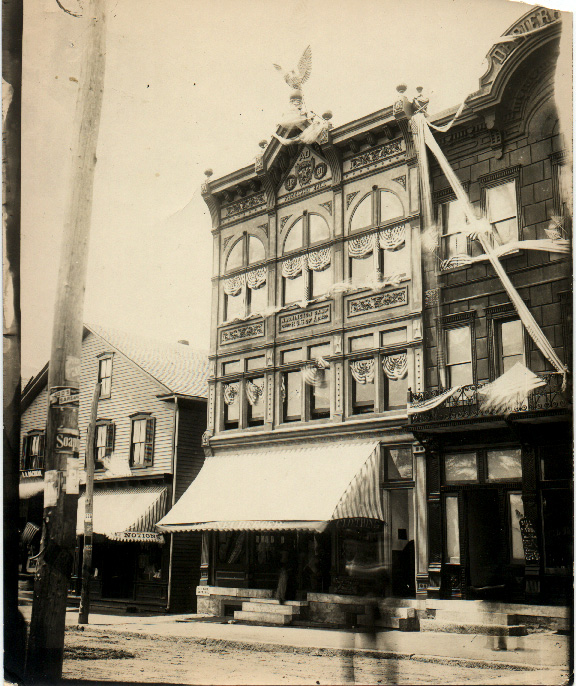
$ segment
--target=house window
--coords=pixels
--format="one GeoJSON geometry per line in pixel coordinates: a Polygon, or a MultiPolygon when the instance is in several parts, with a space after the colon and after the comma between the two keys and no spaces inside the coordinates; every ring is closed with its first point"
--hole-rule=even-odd
{"type": "Polygon", "coordinates": [[[349,276],[353,284],[357,287],[370,287],[373,282],[390,281],[395,282],[395,278],[406,277],[410,275],[410,252],[407,240],[409,233],[409,227],[403,223],[356,237],[352,236],[347,241],[347,248],[349,259],[349,276]]]}
{"type": "Polygon", "coordinates": [[[448,375],[448,384],[452,387],[473,384],[473,378],[472,353],[471,340],[471,326],[467,325],[459,327],[450,328],[445,331],[446,341],[446,364],[448,375]]]}
{"type": "Polygon", "coordinates": [[[360,359],[350,361],[350,367],[352,390],[352,410],[353,414],[362,414],[374,412],[376,395],[375,388],[375,361],[373,357],[370,358],[360,359]]]}
{"type": "Polygon", "coordinates": [[[286,422],[300,421],[302,410],[302,379],[300,370],[296,371],[283,372],[281,379],[282,409],[283,411],[283,421],[286,422]]]}
{"type": "Polygon", "coordinates": [[[20,469],[24,470],[43,469],[45,465],[44,463],[45,457],[45,435],[44,431],[34,430],[24,435],[22,445],[22,450],[20,462],[20,469]]]}
{"type": "Polygon", "coordinates": [[[447,453],[444,458],[444,475],[446,483],[452,483],[474,481],[478,481],[478,471],[477,454],[474,452],[465,452],[463,453],[447,453]]]}
{"type": "Polygon", "coordinates": [[[372,226],[378,226],[404,217],[405,213],[403,204],[399,197],[394,193],[374,186],[371,192],[362,198],[356,206],[351,216],[349,228],[351,233],[372,226]]]}
{"type": "Polygon", "coordinates": [[[460,545],[459,524],[458,511],[458,495],[450,495],[445,497],[444,501],[445,509],[445,524],[446,528],[445,547],[445,558],[449,564],[460,564],[460,545]]]}
{"type": "Polygon", "coordinates": [[[465,255],[469,254],[469,249],[468,236],[462,231],[467,223],[466,217],[461,204],[455,200],[440,204],[440,208],[442,232],[442,250],[443,258],[447,260],[454,256],[463,254],[465,255]]]}
{"type": "Polygon", "coordinates": [[[383,447],[384,457],[383,463],[384,471],[383,480],[386,482],[413,481],[413,463],[412,450],[411,446],[393,446],[393,447],[383,447]]]}
{"type": "Polygon", "coordinates": [[[240,382],[233,382],[224,385],[223,388],[224,414],[224,429],[227,430],[235,429],[239,428],[240,414],[240,382]]]}
{"type": "Polygon", "coordinates": [[[241,273],[226,277],[222,280],[224,292],[224,321],[231,321],[245,318],[252,314],[262,313],[267,305],[267,293],[266,284],[267,274],[266,267],[263,263],[267,257],[264,245],[258,237],[245,233],[242,237],[235,242],[227,256],[225,268],[226,273],[242,269],[241,273]]]}
{"type": "Polygon", "coordinates": [[[330,396],[331,374],[330,365],[326,358],[330,355],[331,349],[330,344],[322,344],[320,345],[310,346],[308,350],[308,358],[310,361],[306,366],[304,374],[305,385],[308,390],[309,410],[309,419],[315,419],[326,418],[330,417],[330,396]]]}
{"type": "Polygon", "coordinates": [[[264,393],[265,387],[265,380],[263,376],[258,377],[253,377],[244,381],[246,397],[248,401],[247,410],[247,422],[248,426],[258,426],[264,424],[264,409],[265,397],[264,393]]]}
{"type": "Polygon", "coordinates": [[[223,366],[223,373],[234,373],[239,375],[238,380],[223,383],[221,389],[221,396],[223,416],[223,430],[239,429],[263,425],[265,421],[265,394],[266,386],[265,377],[262,372],[254,374],[254,370],[263,369],[265,365],[265,356],[258,356],[242,360],[231,361],[223,366]]]}
{"type": "MultiPolygon", "coordinates": [[[[406,350],[392,350],[376,353],[370,356],[349,360],[351,395],[351,414],[361,414],[394,410],[405,408],[407,404],[408,372],[408,358],[406,350]]],[[[351,346],[362,345],[362,336],[351,340],[351,346]]]]}
{"type": "Polygon", "coordinates": [[[110,398],[111,394],[112,368],[112,358],[111,354],[99,359],[98,380],[101,384],[100,399],[110,398]]]}
{"type": "Polygon", "coordinates": [[[485,189],[486,199],[486,215],[492,227],[495,243],[501,245],[518,239],[518,211],[516,189],[516,182],[513,178],[512,180],[485,189]]]}
{"type": "Polygon", "coordinates": [[[480,449],[473,451],[449,452],[444,455],[444,483],[451,484],[474,482],[485,484],[497,482],[517,482],[522,481],[521,449],[516,447],[502,447],[490,449],[480,449]]]}
{"type": "Polygon", "coordinates": [[[497,353],[496,366],[498,375],[506,372],[518,363],[525,364],[524,330],[521,321],[517,319],[495,322],[496,347],[497,353]]]}
{"type": "Polygon", "coordinates": [[[130,462],[131,466],[140,467],[152,466],[153,462],[155,429],[155,418],[151,416],[139,414],[131,417],[132,421],[131,444],[131,451],[130,462]]]}
{"type": "Polygon", "coordinates": [[[515,480],[519,482],[522,478],[521,451],[519,447],[511,449],[504,449],[488,450],[486,454],[487,456],[487,481],[515,480]]]}
{"type": "Polygon", "coordinates": [[[103,420],[99,420],[96,425],[94,449],[94,457],[95,469],[104,469],[106,465],[105,461],[111,457],[114,450],[115,432],[115,424],[111,422],[103,420]]]}
{"type": "Polygon", "coordinates": [[[296,220],[288,231],[284,240],[283,255],[287,255],[297,250],[306,249],[305,253],[283,260],[281,270],[283,281],[283,305],[318,297],[325,294],[329,289],[333,282],[331,263],[331,248],[311,249],[314,245],[330,240],[330,229],[324,218],[317,214],[306,212],[296,220]]]}

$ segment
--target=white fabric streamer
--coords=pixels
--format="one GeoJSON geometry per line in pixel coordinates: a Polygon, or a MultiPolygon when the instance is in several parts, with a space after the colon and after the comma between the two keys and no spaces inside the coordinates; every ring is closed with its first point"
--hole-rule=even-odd
{"type": "Polygon", "coordinates": [[[407,374],[407,353],[401,353],[396,355],[388,355],[383,358],[383,368],[387,377],[392,380],[398,380],[404,378],[407,374]]]}
{"type": "Polygon", "coordinates": [[[353,378],[360,384],[373,383],[375,376],[375,368],[374,359],[367,360],[355,360],[350,362],[350,368],[353,378]]]}
{"type": "Polygon", "coordinates": [[[331,263],[331,248],[325,248],[307,253],[307,258],[308,268],[313,271],[324,271],[331,263]]]}
{"type": "Polygon", "coordinates": [[[478,389],[478,395],[481,400],[480,409],[484,412],[492,411],[508,414],[523,404],[534,389],[547,385],[545,381],[519,362],[493,382],[478,389]]]}
{"type": "Polygon", "coordinates": [[[408,405],[407,411],[408,415],[422,412],[426,412],[438,406],[461,390],[462,386],[456,386],[456,387],[449,389],[443,393],[428,400],[411,404],[408,405]]]}

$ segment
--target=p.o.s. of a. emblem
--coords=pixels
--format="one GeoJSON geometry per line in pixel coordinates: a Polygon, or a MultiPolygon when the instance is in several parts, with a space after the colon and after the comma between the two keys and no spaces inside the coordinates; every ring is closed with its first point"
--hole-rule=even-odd
{"type": "Polygon", "coordinates": [[[304,186],[310,183],[314,170],[314,159],[310,158],[302,162],[297,165],[297,175],[300,186],[304,186]]]}

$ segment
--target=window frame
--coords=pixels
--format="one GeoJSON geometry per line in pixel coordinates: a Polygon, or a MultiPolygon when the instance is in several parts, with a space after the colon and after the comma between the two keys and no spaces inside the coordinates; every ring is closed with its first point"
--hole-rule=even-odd
{"type": "Polygon", "coordinates": [[[222,375],[219,380],[220,418],[220,431],[234,431],[255,429],[265,427],[267,422],[266,402],[268,391],[268,367],[266,361],[266,355],[254,354],[249,357],[237,359],[226,360],[221,363],[222,375]],[[251,417],[250,406],[246,393],[246,383],[255,379],[263,379],[263,385],[262,397],[263,401],[263,415],[262,420],[256,420],[251,417]],[[227,422],[226,417],[228,405],[224,402],[224,387],[231,383],[238,383],[238,422],[227,422]],[[225,365],[230,362],[240,362],[240,368],[236,371],[225,374],[225,365]],[[248,360],[262,358],[262,366],[248,369],[248,360]]]}
{"type": "MultiPolygon", "coordinates": [[[[254,233],[247,231],[243,231],[241,236],[235,241],[230,249],[226,254],[221,275],[221,282],[234,275],[248,272],[259,267],[265,267],[268,259],[267,255],[268,249],[267,243],[254,233]],[[258,261],[252,262],[249,261],[249,245],[251,237],[257,240],[262,244],[264,252],[264,258],[258,261]],[[227,264],[229,257],[236,245],[242,241],[242,261],[241,265],[227,270],[227,264]]],[[[221,285],[223,296],[223,309],[222,324],[230,323],[236,319],[245,319],[252,314],[251,290],[245,283],[238,294],[234,296],[226,294],[221,285]],[[230,298],[240,298],[240,314],[232,319],[229,314],[229,308],[230,298]]],[[[266,293],[265,302],[268,303],[268,281],[269,275],[267,272],[266,281],[260,288],[266,293]]]]}
{"type": "Polygon", "coordinates": [[[393,488],[413,488],[415,485],[415,476],[414,453],[412,443],[402,444],[380,444],[381,456],[381,487],[388,489],[393,488]],[[409,478],[390,478],[388,472],[388,461],[387,459],[388,451],[392,449],[409,449],[411,456],[412,476],[409,478]]]}
{"type": "Polygon", "coordinates": [[[131,424],[130,441],[130,465],[131,469],[139,469],[152,467],[154,463],[155,437],[156,417],[149,412],[139,412],[130,415],[131,424]],[[146,421],[144,439],[144,441],[134,442],[136,424],[142,421],[146,421]],[[137,445],[143,444],[143,462],[134,462],[135,446],[137,445]],[[151,457],[147,459],[147,451],[151,457]],[[151,433],[151,440],[148,439],[151,433]]]}
{"type": "Polygon", "coordinates": [[[446,449],[442,451],[440,476],[441,480],[441,490],[448,491],[461,488],[465,489],[471,486],[492,487],[505,487],[514,490],[521,486],[523,479],[523,460],[522,447],[518,444],[495,444],[488,447],[486,445],[478,446],[469,446],[455,447],[452,449],[446,449]],[[488,464],[488,453],[500,450],[520,450],[520,463],[521,473],[519,477],[509,478],[489,479],[488,464]],[[446,476],[446,457],[451,454],[473,453],[476,455],[477,479],[447,481],[446,476]]]}
{"type": "MultiPolygon", "coordinates": [[[[477,179],[480,187],[480,207],[482,216],[489,220],[488,211],[488,190],[513,182],[515,186],[516,210],[516,236],[514,240],[522,240],[522,229],[523,225],[522,216],[522,206],[520,194],[520,189],[522,188],[521,169],[519,165],[481,176],[477,179]]],[[[497,241],[494,245],[500,245],[497,241]]],[[[514,254],[515,252],[508,254],[514,254]]]]}
{"type": "Polygon", "coordinates": [[[452,387],[452,383],[450,377],[450,367],[455,365],[448,364],[448,340],[447,331],[468,326],[470,330],[471,357],[472,379],[471,383],[465,385],[474,385],[478,384],[477,369],[476,328],[476,311],[470,311],[441,317],[439,323],[439,334],[444,342],[444,346],[445,354],[443,362],[444,369],[446,376],[448,388],[452,387]]]}
{"type": "Polygon", "coordinates": [[[388,188],[381,187],[377,185],[373,185],[370,191],[362,196],[357,203],[350,214],[347,227],[349,236],[355,236],[362,232],[372,228],[379,228],[390,224],[399,223],[408,216],[405,204],[399,194],[388,188]],[[391,194],[397,198],[403,210],[403,214],[395,217],[382,220],[381,205],[381,192],[386,192],[391,194]],[[360,206],[368,197],[371,197],[371,223],[365,226],[352,229],[352,225],[356,212],[360,206]]]}
{"type": "Polygon", "coordinates": [[[45,470],[46,448],[46,431],[42,429],[30,429],[23,436],[20,457],[20,472],[35,470],[45,470]],[[38,439],[38,453],[34,455],[30,453],[35,439],[38,439]],[[36,458],[36,466],[31,465],[32,458],[36,458]]]}
{"type": "Polygon", "coordinates": [[[98,381],[101,385],[99,400],[102,400],[111,398],[111,394],[113,373],[113,366],[114,352],[106,352],[97,356],[98,364],[98,370],[97,377],[98,381]],[[103,364],[107,363],[108,361],[110,365],[110,372],[109,376],[103,376],[102,371],[103,364]],[[108,389],[105,388],[104,380],[109,379],[108,389]]]}
{"type": "Polygon", "coordinates": [[[108,459],[112,457],[115,447],[116,424],[111,420],[107,419],[97,419],[95,426],[93,451],[94,467],[94,471],[100,471],[106,469],[103,463],[101,467],[97,465],[102,461],[98,459],[98,452],[99,448],[98,443],[98,436],[100,428],[106,427],[104,447],[104,459],[108,459]]]}
{"type": "Polygon", "coordinates": [[[522,335],[524,362],[525,366],[530,350],[530,338],[517,313],[513,305],[510,303],[499,305],[486,308],[485,313],[487,324],[488,348],[490,382],[499,377],[503,372],[502,358],[501,353],[501,326],[503,322],[515,321],[519,321],[522,327],[522,335]]]}

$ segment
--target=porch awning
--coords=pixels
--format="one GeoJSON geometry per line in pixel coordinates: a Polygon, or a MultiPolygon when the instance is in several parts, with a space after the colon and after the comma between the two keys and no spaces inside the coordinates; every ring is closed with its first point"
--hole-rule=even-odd
{"type": "Polygon", "coordinates": [[[378,442],[326,442],[313,446],[285,448],[264,448],[257,452],[226,453],[207,458],[198,476],[174,507],[158,524],[159,529],[168,532],[188,531],[249,530],[269,531],[278,530],[324,531],[331,520],[365,518],[383,521],[380,487],[380,451],[378,442]]]}
{"type": "MultiPolygon", "coordinates": [[[[166,486],[154,485],[139,487],[126,487],[119,489],[109,489],[94,493],[93,502],[93,534],[101,534],[112,540],[119,541],[130,541],[152,543],[164,543],[164,538],[156,529],[155,524],[166,512],[168,491],[166,486]]],[[[78,535],[82,535],[84,531],[85,505],[85,494],[78,499],[77,524],[76,529],[78,535]]]]}

